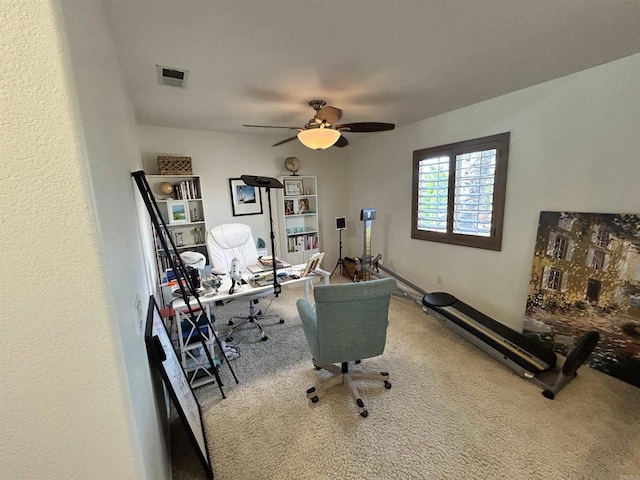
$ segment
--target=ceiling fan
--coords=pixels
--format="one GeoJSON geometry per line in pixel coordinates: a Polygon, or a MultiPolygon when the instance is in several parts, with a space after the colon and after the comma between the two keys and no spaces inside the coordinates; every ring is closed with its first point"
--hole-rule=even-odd
{"type": "Polygon", "coordinates": [[[344,132],[367,133],[392,130],[396,127],[394,123],[371,122],[363,122],[336,124],[342,116],[342,110],[332,106],[328,106],[324,100],[312,100],[307,103],[316,111],[315,115],[302,127],[292,127],[257,125],[242,125],[246,127],[267,128],[277,128],[293,130],[299,130],[298,135],[285,139],[271,146],[278,146],[298,138],[306,147],[318,150],[326,149],[331,146],[344,147],[350,143],[342,134],[344,132]]]}

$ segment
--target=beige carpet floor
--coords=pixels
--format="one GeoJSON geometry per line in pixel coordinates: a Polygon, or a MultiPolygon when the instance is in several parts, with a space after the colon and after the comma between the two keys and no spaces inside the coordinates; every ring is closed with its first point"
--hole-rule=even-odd
{"type": "MultiPolygon", "coordinates": [[[[231,362],[241,383],[234,384],[226,366],[221,369],[227,399],[222,400],[216,385],[208,385],[195,390],[201,409],[215,477],[220,480],[300,479],[596,479],[640,480],[640,390],[584,365],[577,378],[552,401],[544,399],[539,388],[518,376],[422,311],[416,304],[402,298],[392,298],[386,351],[382,356],[364,361],[362,367],[391,372],[392,389],[386,391],[381,382],[358,382],[369,416],[362,419],[343,386],[334,387],[315,404],[308,401],[304,392],[327,374],[313,368],[294,303],[303,294],[301,288],[287,288],[271,305],[268,313],[280,313],[287,323],[264,324],[270,339],[262,343],[255,328],[239,331],[235,336],[241,356],[231,362]]],[[[176,480],[204,478],[195,454],[178,419],[171,421],[174,476],[176,480]]],[[[217,324],[223,332],[228,318],[247,309],[246,303],[237,301],[216,309],[217,324]]]]}

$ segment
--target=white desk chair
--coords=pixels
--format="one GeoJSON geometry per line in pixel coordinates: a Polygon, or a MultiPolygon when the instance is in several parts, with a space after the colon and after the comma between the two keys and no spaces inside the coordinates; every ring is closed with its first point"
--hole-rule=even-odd
{"type": "MultiPolygon", "coordinates": [[[[248,225],[237,223],[217,225],[209,230],[207,236],[207,247],[212,267],[230,273],[233,259],[237,258],[240,262],[241,270],[246,272],[246,266],[258,263],[258,253],[251,229],[248,225]]],[[[284,319],[276,315],[262,315],[261,311],[257,311],[255,306],[260,298],[274,294],[274,288],[253,295],[249,293],[241,298],[249,301],[249,314],[245,317],[233,317],[228,323],[234,327],[227,333],[226,341],[232,341],[231,333],[237,328],[247,323],[252,323],[259,329],[262,341],[266,341],[268,338],[259,322],[266,318],[273,318],[278,319],[280,323],[284,323],[284,319]],[[234,324],[234,319],[241,319],[240,323],[234,324]]]]}

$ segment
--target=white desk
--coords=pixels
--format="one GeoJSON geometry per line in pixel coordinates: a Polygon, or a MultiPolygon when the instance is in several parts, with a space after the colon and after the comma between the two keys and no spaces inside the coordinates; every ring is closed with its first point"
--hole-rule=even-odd
{"type": "MultiPolygon", "coordinates": [[[[219,366],[218,358],[214,351],[215,345],[215,340],[207,325],[206,320],[199,309],[198,301],[194,298],[190,298],[189,304],[194,311],[195,320],[191,319],[187,306],[183,299],[177,298],[172,305],[174,310],[177,329],[177,346],[180,359],[189,381],[192,387],[197,387],[215,381],[215,377],[210,369],[207,357],[202,350],[202,344],[197,337],[198,327],[204,331],[203,336],[217,366],[219,366]]],[[[211,318],[211,308],[218,301],[223,301],[273,290],[273,283],[263,286],[257,286],[252,279],[270,272],[263,272],[256,274],[246,273],[243,277],[248,284],[243,285],[242,290],[229,294],[231,286],[231,279],[227,276],[223,277],[222,284],[219,288],[217,293],[206,294],[202,293],[199,297],[200,302],[205,310],[207,317],[211,318]]],[[[304,282],[304,298],[309,298],[311,285],[315,279],[322,279],[324,284],[329,284],[330,272],[319,269],[304,277],[296,278],[291,278],[291,275],[297,275],[304,269],[305,264],[278,269],[277,273],[285,272],[288,276],[279,284],[284,288],[291,285],[304,282]]]]}

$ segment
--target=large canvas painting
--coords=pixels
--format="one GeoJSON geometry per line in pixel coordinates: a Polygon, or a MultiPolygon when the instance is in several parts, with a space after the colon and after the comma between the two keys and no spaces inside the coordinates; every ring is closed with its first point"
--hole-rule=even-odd
{"type": "Polygon", "coordinates": [[[590,366],[640,388],[640,215],[556,212],[541,212],[536,240],[527,304],[527,315],[524,328],[526,334],[534,335],[556,351],[565,355],[577,339],[589,330],[597,330],[602,338],[588,362],[590,366]]]}

